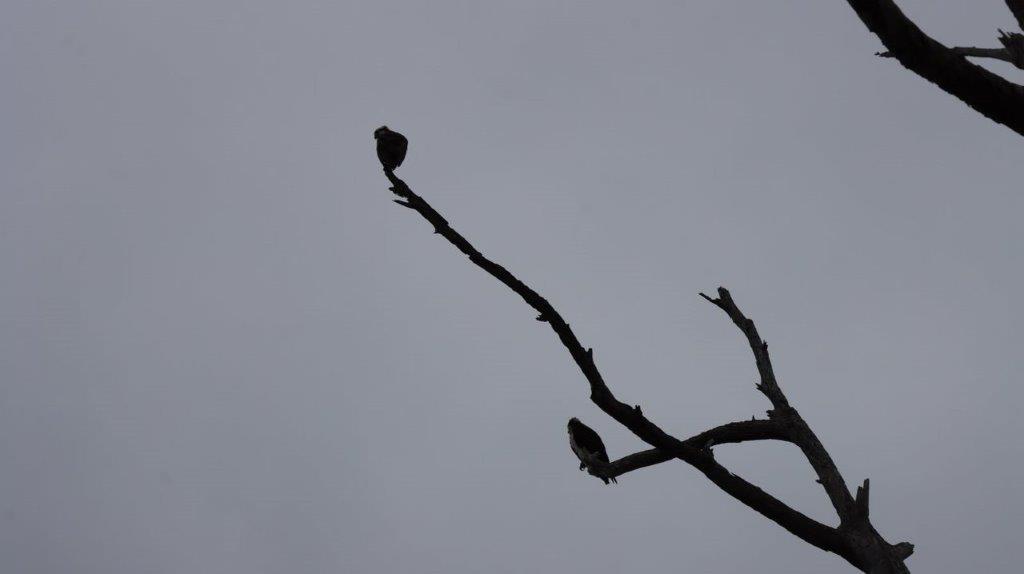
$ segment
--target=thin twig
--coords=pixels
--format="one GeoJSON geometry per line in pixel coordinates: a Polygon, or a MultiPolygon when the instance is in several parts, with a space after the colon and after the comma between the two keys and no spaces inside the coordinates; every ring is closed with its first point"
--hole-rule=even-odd
{"type": "MultiPolygon", "coordinates": [[[[1024,65],[1005,48],[958,47],[951,47],[949,51],[962,56],[996,59],[1010,63],[1019,68],[1024,69],[1024,65]]],[[[892,52],[886,51],[875,53],[876,56],[887,58],[894,58],[896,57],[892,52]]]]}

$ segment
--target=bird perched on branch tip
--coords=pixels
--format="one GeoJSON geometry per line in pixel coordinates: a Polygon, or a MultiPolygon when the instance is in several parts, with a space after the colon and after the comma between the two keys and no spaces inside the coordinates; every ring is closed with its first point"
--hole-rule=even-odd
{"type": "Polygon", "coordinates": [[[392,171],[401,165],[405,157],[408,145],[408,139],[400,133],[390,130],[387,126],[383,126],[374,131],[374,136],[376,140],[376,149],[378,157],[385,170],[392,171]]]}
{"type": "MultiPolygon", "coordinates": [[[[580,460],[580,471],[592,466],[593,461],[602,462],[606,465],[610,463],[606,449],[600,437],[594,430],[587,426],[578,419],[574,417],[568,421],[568,431],[571,449],[580,460]]],[[[609,481],[617,483],[616,478],[602,476],[595,468],[593,474],[603,480],[606,485],[609,481]]]]}

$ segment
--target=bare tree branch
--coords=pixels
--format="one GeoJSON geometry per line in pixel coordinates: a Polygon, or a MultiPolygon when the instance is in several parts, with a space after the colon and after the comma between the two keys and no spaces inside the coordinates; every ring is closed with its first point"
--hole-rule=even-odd
{"type": "MultiPolygon", "coordinates": [[[[1008,62],[1018,67],[1022,67],[1015,59],[1006,48],[957,47],[953,47],[949,49],[955,53],[960,55],[972,57],[996,59],[1008,62]]],[[[894,54],[887,51],[875,53],[876,55],[885,58],[895,58],[894,54]]]]}
{"type": "Polygon", "coordinates": [[[820,523],[795,510],[756,486],[733,474],[716,462],[710,452],[696,448],[668,434],[646,418],[638,406],[633,407],[618,400],[604,382],[593,360],[592,349],[584,349],[570,327],[548,301],[501,266],[486,258],[460,234],[452,228],[444,218],[391,171],[384,170],[392,184],[391,191],[403,199],[395,202],[417,212],[433,225],[434,230],[467,256],[475,264],[506,285],[539,313],[537,319],[550,325],[590,383],[592,401],[606,413],[648,444],[672,454],[695,467],[720,488],[738,500],[810,544],[827,551],[834,552],[852,562],[856,558],[844,545],[836,529],[820,523]]]}
{"type": "Polygon", "coordinates": [[[757,387],[770,401],[775,408],[769,412],[769,417],[785,426],[791,439],[803,452],[805,456],[818,475],[818,480],[823,487],[843,523],[848,523],[854,520],[854,502],[841,475],[830,456],[814,433],[795,409],[790,406],[775,377],[769,356],[767,343],[761,339],[753,322],[742,313],[733,300],[727,289],[720,287],[718,290],[719,298],[712,298],[702,293],[701,296],[725,311],[746,337],[753,353],[761,381],[757,387]]]}
{"type": "MultiPolygon", "coordinates": [[[[857,514],[855,504],[829,455],[794,408],[790,406],[775,379],[766,345],[760,338],[752,321],[745,317],[724,288],[720,288],[717,300],[701,294],[725,311],[745,334],[754,353],[761,380],[758,387],[774,405],[767,421],[746,421],[724,425],[682,441],[667,433],[644,416],[639,405],[631,406],[618,400],[605,383],[594,362],[592,349],[583,347],[568,324],[547,300],[504,268],[484,256],[421,197],[416,194],[388,168],[384,172],[392,184],[391,191],[401,198],[396,203],[416,211],[434,226],[434,230],[467,256],[472,262],[507,286],[540,314],[536,318],[549,324],[587,379],[591,390],[591,400],[603,411],[656,449],[624,457],[601,470],[626,472],[652,464],[666,456],[673,456],[693,466],[725,492],[813,546],[839,555],[862,571],[883,574],[900,574],[908,572],[903,562],[913,547],[908,543],[889,545],[869,522],[866,511],[857,514]],[[841,519],[840,527],[833,528],[810,518],[726,469],[715,461],[711,447],[719,441],[730,442],[766,439],[788,440],[799,446],[817,473],[841,519]]],[[[866,492],[862,501],[866,509],[866,492]]]]}
{"type": "Polygon", "coordinates": [[[1006,0],[1006,4],[1015,17],[1021,30],[1024,30],[1024,0],[1006,0]]]}
{"type": "MultiPolygon", "coordinates": [[[[781,425],[771,420],[752,420],[728,423],[703,432],[682,441],[696,449],[706,449],[718,445],[739,443],[748,441],[769,440],[789,441],[781,425]]],[[[657,448],[652,448],[623,457],[608,464],[606,469],[599,469],[599,476],[617,477],[632,471],[666,462],[678,458],[671,453],[657,448]]]]}
{"type": "MultiPolygon", "coordinates": [[[[928,36],[906,16],[892,0],[846,0],[869,29],[877,35],[892,56],[904,66],[962,101],[975,110],[996,122],[1004,125],[1024,136],[1024,87],[1011,82],[969,61],[960,54],[928,36]]],[[[1007,1],[1007,5],[1019,18],[1020,0],[1007,1]]]]}

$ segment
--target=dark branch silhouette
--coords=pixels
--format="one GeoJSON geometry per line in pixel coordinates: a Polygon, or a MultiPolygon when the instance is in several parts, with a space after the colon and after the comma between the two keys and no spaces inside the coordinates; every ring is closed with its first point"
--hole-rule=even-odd
{"type": "Polygon", "coordinates": [[[537,320],[549,324],[589,383],[591,400],[603,411],[653,448],[606,463],[588,456],[584,461],[591,474],[606,481],[634,470],[676,459],[693,466],[723,491],[811,545],[840,556],[862,571],[882,574],[908,572],[903,563],[914,547],[908,543],[890,545],[874,528],[867,517],[867,480],[855,499],[851,496],[839,471],[817,437],[784,395],[775,378],[766,344],[760,337],[752,321],[741,312],[726,289],[718,288],[718,298],[701,295],[724,311],[743,332],[753,352],[761,381],[756,387],[772,402],[767,419],[733,422],[709,430],[682,441],[672,436],[646,417],[639,405],[629,405],[617,399],[605,382],[595,363],[593,350],[582,345],[568,323],[546,299],[503,267],[484,256],[437,211],[418,195],[385,164],[384,172],[392,185],[389,189],[399,198],[395,202],[418,213],[433,226],[434,230],[482,269],[512,290],[537,312],[537,320]],[[780,440],[793,443],[800,448],[816,473],[840,519],[839,527],[825,525],[803,514],[727,469],[714,459],[713,446],[752,440],[780,440]]]}
{"type": "MultiPolygon", "coordinates": [[[[1024,55],[1020,48],[1022,34],[1009,33],[999,30],[1000,34],[999,40],[1004,44],[1004,48],[960,47],[953,47],[949,49],[958,55],[1002,60],[1012,64],[1019,68],[1024,69],[1024,55]]],[[[893,53],[886,51],[876,53],[879,57],[894,58],[893,53]]]]}
{"type": "MultiPolygon", "coordinates": [[[[753,419],[749,421],[742,421],[724,424],[682,441],[696,449],[708,449],[718,445],[739,443],[749,441],[767,440],[790,441],[782,426],[773,420],[753,419]]],[[[659,464],[677,458],[672,453],[657,448],[653,448],[632,454],[611,462],[606,469],[600,469],[601,476],[618,477],[631,471],[659,464]]]]}
{"type": "Polygon", "coordinates": [[[1006,0],[1006,4],[1015,17],[1020,28],[1024,31],[1024,0],[1006,0]]]}
{"type": "MultiPolygon", "coordinates": [[[[964,102],[972,108],[996,122],[1004,125],[1024,136],[1024,88],[967,60],[965,56],[999,58],[1024,69],[1024,38],[1021,34],[1000,32],[999,39],[1004,48],[950,48],[931,38],[907,17],[892,0],[847,0],[870,31],[877,35],[888,50],[879,54],[896,59],[904,66],[964,102]]],[[[1005,0],[1020,25],[1024,28],[1024,0],[1005,0]]]]}

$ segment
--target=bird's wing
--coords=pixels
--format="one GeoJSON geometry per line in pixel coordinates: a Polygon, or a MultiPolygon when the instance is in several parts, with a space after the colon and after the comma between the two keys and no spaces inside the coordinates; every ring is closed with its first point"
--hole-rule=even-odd
{"type": "Polygon", "coordinates": [[[396,167],[401,165],[404,160],[407,151],[408,141],[404,136],[396,132],[389,132],[386,138],[382,138],[383,146],[378,147],[378,154],[382,148],[388,157],[389,161],[394,163],[396,167]]]}
{"type": "Polygon", "coordinates": [[[596,454],[601,461],[608,462],[608,458],[605,446],[599,435],[592,429],[584,424],[580,423],[577,432],[578,436],[576,438],[577,443],[588,451],[596,454]]]}
{"type": "Polygon", "coordinates": [[[408,141],[406,137],[399,133],[395,132],[389,132],[383,135],[380,139],[385,142],[387,146],[393,149],[405,151],[408,145],[408,141]]]}
{"type": "Polygon", "coordinates": [[[408,146],[408,141],[406,137],[400,134],[395,134],[395,145],[399,155],[403,159],[406,154],[408,146]]]}

